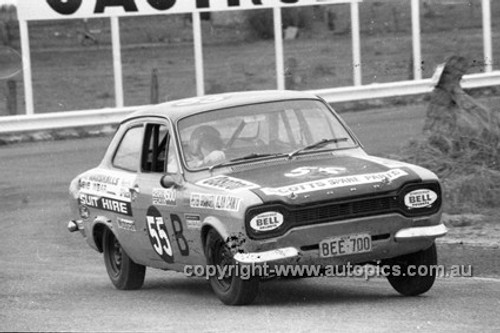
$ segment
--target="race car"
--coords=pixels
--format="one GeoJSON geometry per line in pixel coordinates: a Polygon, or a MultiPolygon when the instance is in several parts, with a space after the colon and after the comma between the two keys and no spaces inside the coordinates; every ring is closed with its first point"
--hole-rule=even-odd
{"type": "Polygon", "coordinates": [[[70,184],[70,202],[75,218],[68,223],[69,232],[79,231],[92,248],[104,254],[104,261],[110,280],[117,289],[139,289],[144,283],[146,267],[190,273],[204,271],[214,292],[223,303],[230,305],[249,304],[255,300],[261,281],[280,277],[275,269],[243,276],[241,268],[284,267],[320,267],[323,274],[327,268],[352,267],[365,264],[387,268],[384,272],[392,286],[401,294],[413,296],[428,292],[435,280],[435,274],[420,272],[437,264],[435,238],[446,235],[447,229],[441,222],[442,206],[441,184],[434,173],[419,166],[368,155],[355,135],[329,104],[321,98],[306,92],[282,91],[254,91],[219,94],[167,102],[136,111],[121,122],[100,164],[76,177],[70,184]],[[421,274],[410,274],[409,267],[421,274]]]}

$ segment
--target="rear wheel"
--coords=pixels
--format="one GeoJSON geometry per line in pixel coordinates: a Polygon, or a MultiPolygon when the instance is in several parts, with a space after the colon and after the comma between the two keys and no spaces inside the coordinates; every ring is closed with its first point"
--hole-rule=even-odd
{"type": "Polygon", "coordinates": [[[436,276],[436,268],[431,266],[437,265],[437,253],[435,243],[432,246],[425,250],[387,260],[385,263],[391,266],[391,273],[387,277],[389,282],[393,288],[401,294],[407,296],[416,296],[427,292],[433,286],[436,276]]]}
{"type": "Polygon", "coordinates": [[[141,288],[143,284],[145,276],[145,266],[134,263],[127,255],[114,235],[109,229],[105,229],[103,237],[103,243],[104,261],[108,275],[113,284],[117,289],[124,290],[132,290],[141,288]]]}
{"type": "MultiPolygon", "coordinates": [[[[256,297],[258,293],[259,281],[258,277],[250,277],[247,279],[243,279],[235,274],[227,274],[223,277],[215,276],[210,276],[209,281],[212,289],[217,296],[224,304],[231,305],[243,305],[250,304],[256,297]]],[[[229,248],[225,243],[220,235],[212,228],[206,236],[205,249],[205,253],[208,265],[212,265],[217,267],[217,272],[221,272],[224,266],[229,272],[229,267],[234,270],[235,266],[235,261],[229,248]]]]}

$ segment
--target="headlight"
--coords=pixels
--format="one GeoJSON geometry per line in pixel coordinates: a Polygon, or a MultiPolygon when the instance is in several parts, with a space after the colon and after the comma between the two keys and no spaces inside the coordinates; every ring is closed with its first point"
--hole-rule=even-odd
{"type": "Polygon", "coordinates": [[[271,231],[277,229],[282,225],[284,221],[284,217],[281,213],[274,211],[270,211],[268,212],[264,212],[257,215],[253,217],[250,221],[250,226],[254,231],[259,232],[271,231]]]}
{"type": "Polygon", "coordinates": [[[399,194],[399,205],[402,209],[405,216],[419,216],[437,213],[441,207],[442,201],[441,188],[439,183],[422,183],[418,184],[411,184],[403,187],[399,194]]]}
{"type": "Polygon", "coordinates": [[[289,222],[289,212],[286,207],[280,204],[265,204],[267,205],[253,207],[247,210],[245,217],[245,227],[248,235],[253,239],[261,239],[275,237],[282,234],[290,227],[289,222]]]}
{"type": "Polygon", "coordinates": [[[419,190],[415,190],[408,193],[404,196],[404,202],[407,208],[410,209],[419,208],[423,208],[431,206],[438,198],[438,194],[430,189],[421,189],[419,190]]]}

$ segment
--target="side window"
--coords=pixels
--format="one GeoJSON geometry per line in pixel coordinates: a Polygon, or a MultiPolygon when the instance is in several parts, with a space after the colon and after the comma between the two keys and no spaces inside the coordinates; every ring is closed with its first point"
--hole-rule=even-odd
{"type": "Polygon", "coordinates": [[[166,149],[169,138],[169,133],[166,125],[158,124],[147,124],[144,143],[144,151],[142,165],[142,171],[147,172],[158,172],[162,173],[165,172],[167,150],[166,149]]]}
{"type": "Polygon", "coordinates": [[[143,139],[144,133],[144,129],[141,125],[136,127],[133,127],[128,130],[125,133],[115,153],[112,163],[115,167],[126,170],[136,172],[138,168],[141,154],[141,150],[143,139]]]}

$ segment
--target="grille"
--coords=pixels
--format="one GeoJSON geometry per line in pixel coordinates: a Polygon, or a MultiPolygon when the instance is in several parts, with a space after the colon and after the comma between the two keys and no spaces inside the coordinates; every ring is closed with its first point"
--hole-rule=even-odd
{"type": "Polygon", "coordinates": [[[323,222],[324,221],[331,221],[344,219],[363,216],[364,215],[375,215],[388,213],[398,211],[398,202],[396,197],[390,196],[391,197],[374,198],[350,202],[327,204],[309,208],[296,209],[288,212],[288,216],[289,220],[293,226],[305,225],[323,222]]]}
{"type": "Polygon", "coordinates": [[[289,206],[280,202],[270,203],[263,205],[249,208],[246,213],[246,229],[249,236],[254,239],[261,239],[279,236],[291,229],[295,227],[320,223],[330,222],[370,216],[374,216],[392,213],[398,213],[407,217],[416,217],[430,215],[438,212],[441,206],[441,189],[439,183],[434,182],[430,183],[408,183],[398,190],[382,193],[377,196],[351,198],[341,201],[333,201],[312,203],[304,206],[289,206]],[[276,211],[281,213],[284,217],[285,222],[279,228],[270,231],[260,232],[252,229],[249,224],[251,219],[261,213],[269,211],[276,211]],[[404,201],[404,195],[415,189],[432,189],[438,196],[437,202],[427,207],[419,209],[411,209],[405,206],[404,201]]]}

